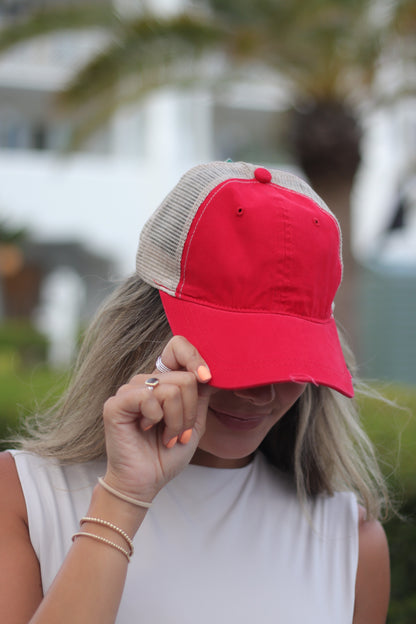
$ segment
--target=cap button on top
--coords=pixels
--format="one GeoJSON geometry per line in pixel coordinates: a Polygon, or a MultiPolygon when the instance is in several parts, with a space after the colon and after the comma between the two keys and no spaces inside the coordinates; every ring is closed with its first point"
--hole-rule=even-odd
{"type": "Polygon", "coordinates": [[[272,174],[265,168],[260,168],[262,167],[255,169],[254,174],[256,180],[262,183],[268,183],[270,182],[272,178],[272,174]]]}

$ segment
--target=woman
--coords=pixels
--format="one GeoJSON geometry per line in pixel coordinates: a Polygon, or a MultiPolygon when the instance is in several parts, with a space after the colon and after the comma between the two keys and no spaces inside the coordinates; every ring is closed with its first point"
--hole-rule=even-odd
{"type": "Polygon", "coordinates": [[[388,499],[370,444],[360,428],[353,402],[351,353],[341,348],[333,314],[333,302],[342,274],[339,224],[328,208],[306,183],[291,174],[241,163],[209,163],[188,171],[143,228],[137,259],[137,274],[124,282],[100,312],[87,337],[71,385],[60,403],[33,425],[17,451],[6,452],[1,459],[1,609],[8,624],[67,622],[107,624],[190,622],[302,622],[372,624],[385,622],[389,590],[388,549],[378,518],[388,499]]]}

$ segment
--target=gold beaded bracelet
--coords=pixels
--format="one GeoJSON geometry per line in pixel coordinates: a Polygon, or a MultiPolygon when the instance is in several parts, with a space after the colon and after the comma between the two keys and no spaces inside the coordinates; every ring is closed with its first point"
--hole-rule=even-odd
{"type": "Polygon", "coordinates": [[[130,555],[128,551],[114,542],[103,537],[84,531],[73,533],[72,538],[72,542],[78,537],[88,537],[105,544],[108,545],[122,553],[126,557],[128,562],[130,562],[130,555]]]}
{"type": "Polygon", "coordinates": [[[116,532],[124,538],[129,547],[129,556],[131,557],[134,553],[134,549],[133,542],[129,536],[125,531],[114,524],[108,521],[99,518],[91,517],[83,517],[80,522],[80,526],[86,522],[94,523],[100,525],[107,527],[116,532]]]}

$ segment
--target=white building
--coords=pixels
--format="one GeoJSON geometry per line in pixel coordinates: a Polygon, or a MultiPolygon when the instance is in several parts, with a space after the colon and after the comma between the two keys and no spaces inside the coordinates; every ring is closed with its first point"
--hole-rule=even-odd
{"type": "MultiPolygon", "coordinates": [[[[71,131],[71,120],[57,114],[54,97],[87,58],[101,47],[107,38],[103,31],[73,32],[68,31],[19,45],[0,58],[0,221],[11,227],[25,226],[36,241],[78,241],[96,253],[114,258],[117,268],[115,277],[133,272],[139,232],[145,220],[176,182],[181,174],[196,163],[231,156],[249,144],[259,149],[271,142],[270,124],[275,122],[276,93],[269,91],[247,105],[238,92],[231,99],[237,108],[231,117],[229,95],[215,102],[209,92],[201,90],[184,93],[170,89],[159,90],[139,104],[118,112],[110,124],[78,151],[69,155],[59,152],[71,131]],[[249,129],[253,124],[253,112],[257,108],[254,142],[249,129]]],[[[44,328],[50,325],[52,338],[62,335],[62,301],[66,299],[60,285],[65,274],[58,266],[59,281],[54,274],[45,286],[45,309],[39,323],[44,328]],[[56,315],[50,312],[55,300],[56,315]]],[[[174,0],[160,0],[160,10],[167,11],[166,3],[174,9],[174,0]]],[[[68,275],[68,292],[74,293],[74,276],[68,275]]],[[[119,0],[118,7],[128,11],[129,0],[119,0]]],[[[68,319],[68,326],[74,331],[74,322],[68,319]]],[[[14,11],[19,3],[10,3],[14,11]]],[[[72,305],[72,314],[78,312],[72,305]]],[[[83,297],[78,297],[79,307],[83,297]]],[[[7,4],[0,11],[6,12],[7,4]]]]}
{"type": "MultiPolygon", "coordinates": [[[[18,47],[0,60],[0,213],[11,223],[26,223],[35,236],[48,237],[75,236],[98,250],[112,254],[120,260],[122,273],[132,269],[138,233],[145,219],[185,170],[194,164],[215,158],[233,157],[235,151],[250,145],[249,126],[253,127],[253,114],[256,110],[254,129],[258,144],[266,148],[271,139],[269,128],[275,117],[276,94],[271,101],[269,94],[243,106],[239,93],[233,97],[233,113],[227,101],[214,101],[208,92],[200,91],[187,93],[162,90],[149,97],[139,105],[117,113],[111,125],[76,153],[64,156],[57,152],[70,131],[70,122],[57,116],[53,100],[55,93],[62,87],[82,61],[100,45],[103,35],[99,33],[82,35],[69,32],[66,36],[58,35],[18,47]]],[[[251,140],[251,147],[257,143],[251,140]]]]}

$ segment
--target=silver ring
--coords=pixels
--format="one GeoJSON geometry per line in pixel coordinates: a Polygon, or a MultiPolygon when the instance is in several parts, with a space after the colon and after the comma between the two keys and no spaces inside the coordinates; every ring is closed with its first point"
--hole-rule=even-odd
{"type": "Polygon", "coordinates": [[[160,355],[157,359],[155,366],[158,371],[162,373],[165,373],[172,372],[172,369],[171,369],[165,365],[162,361],[161,357],[160,355]]]}
{"type": "Polygon", "coordinates": [[[148,378],[144,383],[148,390],[152,391],[158,386],[160,382],[158,378],[152,377],[150,378],[148,378]]]}

